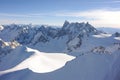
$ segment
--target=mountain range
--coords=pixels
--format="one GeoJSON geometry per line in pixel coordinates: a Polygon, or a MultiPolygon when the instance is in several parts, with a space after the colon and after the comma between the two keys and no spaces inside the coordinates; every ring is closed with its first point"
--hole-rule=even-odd
{"type": "Polygon", "coordinates": [[[65,21],[62,27],[57,27],[42,25],[19,25],[15,24],[7,25],[1,25],[0,28],[0,80],[120,80],[120,61],[119,63],[120,55],[120,33],[116,32],[111,34],[96,28],[87,22],[87,23],[82,22],[82,23],[65,21]]]}

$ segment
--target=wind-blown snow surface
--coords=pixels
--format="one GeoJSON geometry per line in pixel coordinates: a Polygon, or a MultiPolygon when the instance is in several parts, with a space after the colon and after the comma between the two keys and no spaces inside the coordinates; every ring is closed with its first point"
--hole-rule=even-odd
{"type": "MultiPolygon", "coordinates": [[[[0,37],[3,41],[2,44],[5,41],[11,42],[11,40],[17,42],[22,46],[12,49],[10,53],[6,53],[6,55],[5,56],[0,58],[1,62],[0,63],[0,69],[1,73],[0,80],[52,80],[120,80],[119,74],[120,72],[120,65],[119,61],[120,57],[120,43],[119,36],[120,38],[120,33],[110,34],[108,34],[104,32],[99,31],[92,26],[88,23],[70,23],[66,21],[63,26],[62,28],[54,29],[56,28],[45,27],[43,26],[35,28],[31,27],[30,25],[26,27],[19,27],[21,26],[16,27],[17,25],[12,26],[12,28],[9,26],[4,27],[0,32],[0,37]],[[47,71],[51,71],[53,72],[44,73],[42,72],[47,72],[41,70],[39,71],[37,67],[41,67],[37,64],[41,64],[43,63],[39,62],[41,60],[45,63],[44,66],[49,65],[53,65],[49,63],[54,63],[58,62],[64,64],[62,65],[55,65],[57,69],[57,70],[54,68],[55,71],[52,71],[53,68],[49,67],[46,68],[47,71]],[[63,58],[60,58],[60,61],[57,59],[52,56],[59,53],[63,53],[65,52],[67,54],[72,55],[70,56],[64,54],[62,55],[66,56],[65,60],[63,62],[63,58]],[[16,69],[17,65],[22,65],[22,67],[16,69]],[[30,47],[26,52],[26,48],[23,45],[30,47]],[[4,36],[5,34],[11,36],[11,37],[8,37],[8,38],[4,36]],[[48,52],[50,52],[44,55],[42,53],[42,52],[48,52]],[[75,56],[76,58],[72,60],[71,56],[75,56]],[[23,65],[23,63],[27,64],[29,65],[23,65]],[[13,37],[13,33],[16,33],[13,37]],[[56,60],[57,61],[52,61],[53,59],[56,60]],[[6,74],[5,73],[5,69],[6,71],[7,69],[6,74]],[[52,58],[47,58],[50,57],[52,58]],[[8,71],[11,70],[13,71],[8,71]]],[[[5,48],[6,49],[3,45],[0,49],[1,50],[5,48]]]]}
{"type": "MultiPolygon", "coordinates": [[[[64,66],[65,66],[66,62],[70,61],[75,58],[75,57],[67,55],[68,54],[60,53],[48,53],[50,54],[41,52],[37,51],[39,50],[34,50],[29,48],[27,48],[27,52],[31,52],[35,53],[28,58],[20,63],[14,67],[10,69],[4,71],[0,71],[0,75],[6,74],[12,72],[28,68],[29,69],[36,73],[45,73],[54,71],[64,66]]],[[[20,54],[19,51],[15,54],[19,54],[18,53],[20,54]]],[[[8,56],[10,56],[9,54],[8,56]]]]}
{"type": "MultiPolygon", "coordinates": [[[[111,63],[113,63],[115,55],[119,54],[117,53],[113,55],[106,54],[100,55],[102,54],[90,54],[82,56],[80,56],[75,59],[67,64],[62,68],[53,72],[49,73],[40,74],[34,73],[27,69],[21,71],[15,72],[1,76],[0,79],[3,80],[30,80],[55,80],[53,79],[58,80],[104,80],[105,76],[106,76],[106,75],[111,69],[111,63]]],[[[105,79],[105,80],[109,80],[110,79],[105,79]]]]}

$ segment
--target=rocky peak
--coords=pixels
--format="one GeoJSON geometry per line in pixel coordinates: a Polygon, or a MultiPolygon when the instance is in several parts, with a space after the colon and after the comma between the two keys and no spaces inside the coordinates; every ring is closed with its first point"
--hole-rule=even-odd
{"type": "Polygon", "coordinates": [[[113,35],[116,37],[120,37],[120,33],[117,32],[113,35]]]}
{"type": "Polygon", "coordinates": [[[63,28],[66,28],[69,24],[69,23],[66,19],[63,25],[63,28]]]}
{"type": "Polygon", "coordinates": [[[90,24],[87,22],[85,25],[85,29],[86,29],[90,32],[96,32],[97,31],[96,28],[95,28],[90,24]]]}
{"type": "Polygon", "coordinates": [[[81,35],[85,35],[94,34],[98,32],[94,27],[87,22],[88,23],[81,22],[83,23],[79,23],[77,22],[71,23],[67,21],[65,21],[62,28],[58,34],[60,38],[60,36],[68,35],[73,38],[78,35],[80,34],[81,35]]]}

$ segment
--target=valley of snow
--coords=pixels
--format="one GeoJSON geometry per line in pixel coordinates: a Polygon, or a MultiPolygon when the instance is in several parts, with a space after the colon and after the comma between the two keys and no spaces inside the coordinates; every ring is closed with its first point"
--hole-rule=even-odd
{"type": "Polygon", "coordinates": [[[63,28],[52,28],[51,26],[47,26],[47,27],[43,25],[39,26],[27,25],[14,25],[16,24],[9,25],[5,25],[1,26],[0,35],[1,40],[0,41],[0,80],[120,80],[120,49],[120,33],[117,32],[112,34],[103,32],[98,30],[88,23],[71,23],[67,21],[65,21],[65,22],[62,27],[63,28]],[[5,43],[7,44],[9,45],[5,45],[5,43]],[[8,36],[3,36],[6,35],[8,36]]]}

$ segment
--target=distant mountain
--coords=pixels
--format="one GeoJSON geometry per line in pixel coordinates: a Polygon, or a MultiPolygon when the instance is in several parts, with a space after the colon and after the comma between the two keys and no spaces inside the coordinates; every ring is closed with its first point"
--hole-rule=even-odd
{"type": "Polygon", "coordinates": [[[96,28],[99,30],[109,33],[114,34],[112,33],[119,32],[120,34],[120,28],[113,28],[107,27],[109,28],[105,27],[100,27],[102,28],[96,28]]]}
{"type": "Polygon", "coordinates": [[[54,28],[50,26],[47,26],[47,27],[43,25],[39,26],[35,27],[37,26],[27,25],[14,25],[16,24],[8,25],[4,25],[3,24],[4,28],[5,29],[1,30],[0,35],[1,39],[5,40],[6,41],[16,41],[22,45],[26,45],[30,47],[34,46],[33,45],[37,47],[38,48],[37,46],[42,45],[45,47],[39,47],[39,51],[40,50],[47,52],[57,52],[66,51],[65,49],[67,49],[67,51],[71,51],[73,50],[71,49],[79,48],[81,46],[82,40],[83,37],[92,35],[93,34],[97,34],[101,32],[99,31],[93,27],[93,26],[88,23],[77,23],[79,22],[73,23],[69,23],[68,21],[64,21],[66,22],[62,25],[64,26],[60,28],[54,28]],[[60,49],[53,50],[56,48],[56,43],[58,43],[60,45],[60,49]],[[71,44],[74,40],[78,40],[76,44],[71,44]],[[50,48],[49,50],[49,47],[48,49],[46,44],[48,44],[50,48]],[[2,35],[7,35],[5,36],[2,35]]]}
{"type": "Polygon", "coordinates": [[[65,21],[62,27],[60,28],[50,26],[42,25],[19,25],[15,24],[9,25],[4,25],[0,26],[0,55],[0,68],[0,80],[53,80],[120,80],[119,76],[120,70],[119,66],[120,66],[119,60],[120,58],[120,34],[117,30],[112,34],[106,32],[100,29],[95,28],[95,27],[88,23],[89,22],[85,23],[71,22],[65,21]],[[44,74],[40,72],[45,71],[44,74]]]}

